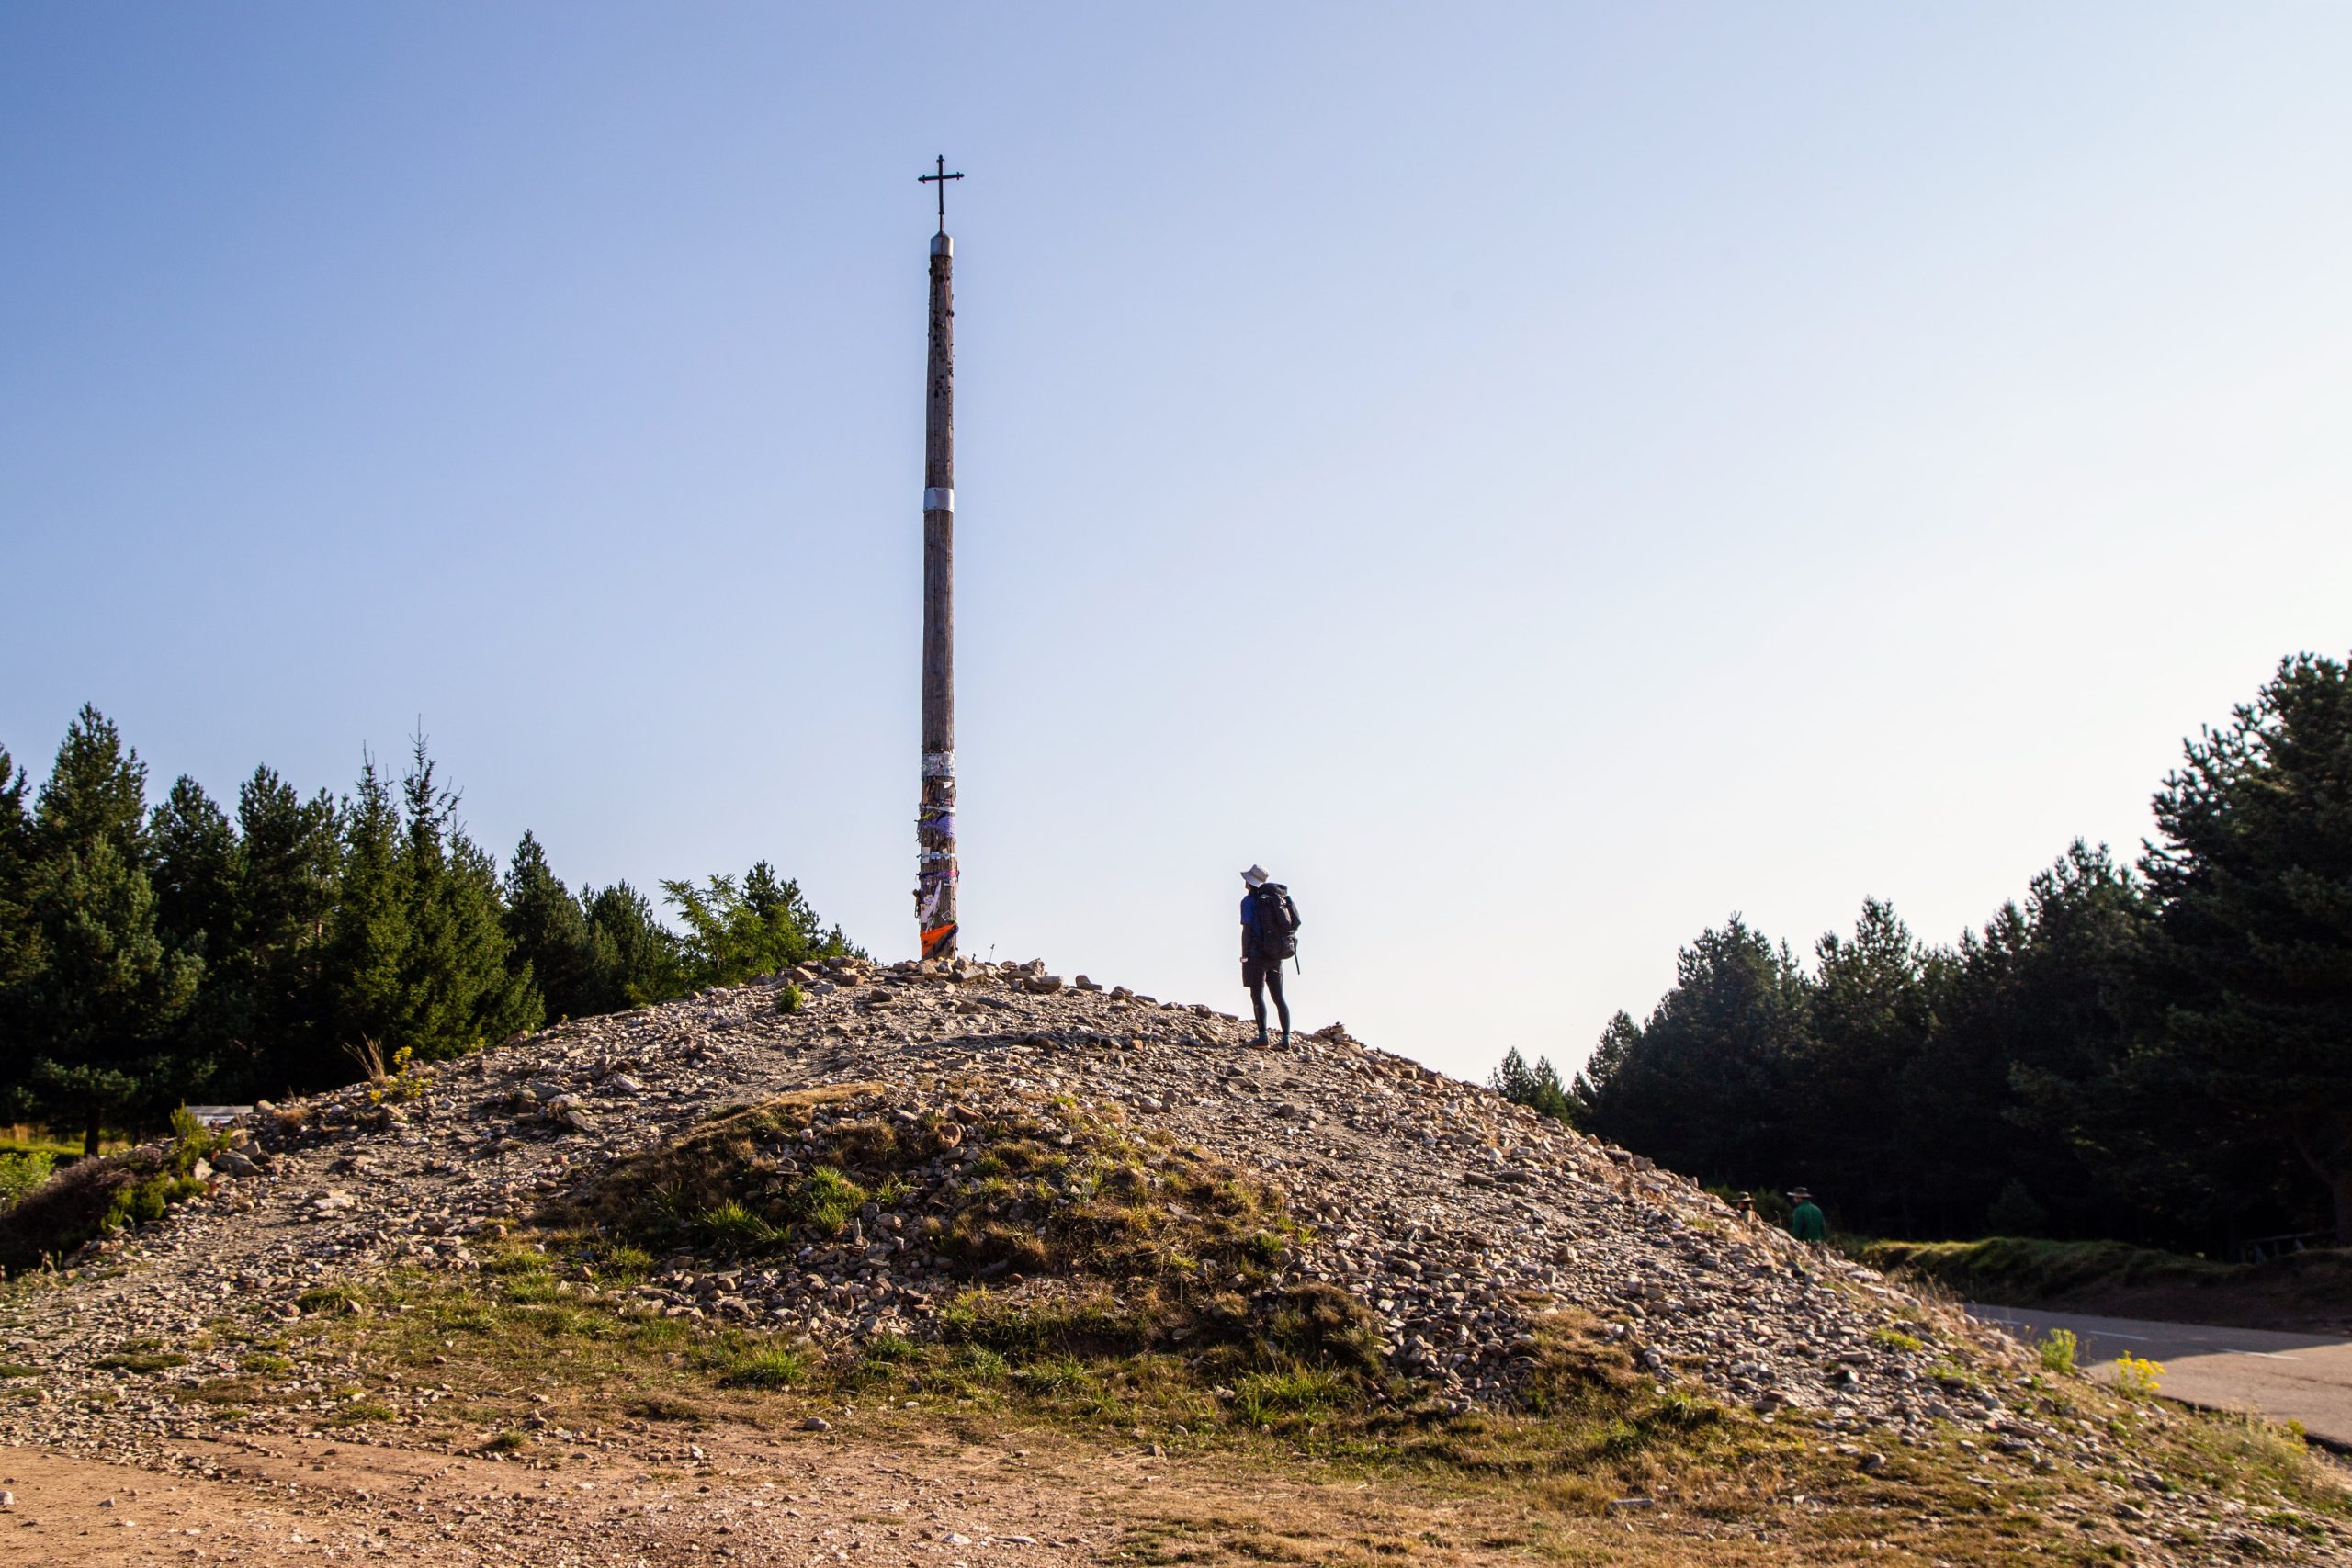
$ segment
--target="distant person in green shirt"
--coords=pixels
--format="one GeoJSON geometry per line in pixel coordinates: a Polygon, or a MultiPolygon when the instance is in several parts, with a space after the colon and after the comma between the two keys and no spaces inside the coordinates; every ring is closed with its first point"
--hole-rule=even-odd
{"type": "Polygon", "coordinates": [[[1792,1236],[1802,1242],[1818,1243],[1826,1241],[1828,1231],[1824,1213],[1812,1201],[1812,1196],[1807,1189],[1801,1187],[1790,1190],[1788,1196],[1795,1204],[1788,1223],[1788,1230],[1792,1236]]]}

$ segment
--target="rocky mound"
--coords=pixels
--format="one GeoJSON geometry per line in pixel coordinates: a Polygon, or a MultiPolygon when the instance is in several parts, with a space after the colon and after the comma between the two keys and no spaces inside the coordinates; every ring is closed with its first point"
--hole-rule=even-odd
{"type": "Polygon", "coordinates": [[[1216,1244],[1196,1261],[1247,1293],[1328,1284],[1362,1305],[1388,1365],[1446,1402],[1507,1402],[1530,1357],[1529,1327],[1547,1309],[1577,1307],[1602,1320],[1646,1370],[1758,1408],[1815,1407],[1857,1428],[1996,1416],[2000,1401],[1970,1363],[1991,1352],[1957,1314],[1897,1292],[1874,1274],[1747,1224],[1698,1187],[1469,1085],[1361,1044],[1336,1025],[1281,1051],[1254,1050],[1234,1016],[1047,976],[1040,965],[883,968],[847,960],[670,1005],[579,1021],[460,1061],[256,1113],[234,1175],[160,1225],[91,1248],[84,1262],[140,1253],[175,1262],[131,1289],[89,1280],[74,1293],[87,1310],[153,1337],[187,1333],[223,1303],[289,1314],[324,1275],[358,1277],[395,1262],[463,1269],[485,1222],[570,1214],[616,1219],[661,1249],[663,1306],[800,1326],[820,1338],[921,1325],[948,1281],[1023,1283],[1084,1208],[1040,1223],[1069,1190],[1014,1196],[1013,1145],[1110,1136],[1193,1168],[1228,1170],[1277,1223],[1216,1244]],[[762,1188],[682,1193],[704,1211],[660,1216],[654,1193],[718,1147],[762,1188]],[[851,1206],[801,1190],[812,1134],[863,1195],[851,1206]],[[920,1171],[922,1212],[880,1204],[867,1189],[920,1171]],[[1005,1183],[940,1204],[952,1168],[956,1183],[1005,1183]],[[616,1207],[614,1192],[642,1190],[638,1207],[616,1207]],[[969,1135],[972,1157],[940,1140],[969,1135]]]}
{"type": "Polygon", "coordinates": [[[1307,1364],[1348,1377],[1380,1404],[1439,1414],[1528,1407],[1563,1322],[1657,1385],[1848,1435],[1863,1467],[1954,1422],[2028,1467],[2112,1461],[2097,1424],[2027,1406],[2030,1357],[1957,1313],[1741,1217],[1693,1185],[1470,1085],[1361,1044],[1337,1025],[1269,1052],[1231,1015],[1048,976],[1040,965],[878,966],[847,960],[660,1007],[575,1021],[460,1061],[254,1114],[199,1198],[83,1253],[59,1288],[19,1292],[6,1313],[7,1356],[44,1364],[43,1397],[0,1407],[0,1438],[160,1445],[198,1419],[174,1392],[237,1371],[238,1357],[195,1337],[208,1322],[299,1316],[395,1268],[463,1277],[512,1226],[548,1238],[594,1236],[610,1269],[582,1268],[562,1286],[647,1314],[782,1332],[820,1348],[902,1341],[983,1343],[1010,1335],[1080,1348],[1182,1349],[1209,1378],[1250,1365],[1307,1364]],[[176,1368],[128,1386],[99,1363],[124,1344],[192,1347],[176,1368]]]}

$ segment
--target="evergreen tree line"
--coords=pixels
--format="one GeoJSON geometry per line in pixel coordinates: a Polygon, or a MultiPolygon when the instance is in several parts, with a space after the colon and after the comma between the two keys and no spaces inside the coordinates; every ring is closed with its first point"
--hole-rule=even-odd
{"type": "Polygon", "coordinates": [[[2153,800],[2158,834],[2132,866],[2079,840],[1984,926],[1947,947],[1921,944],[1885,901],[1866,901],[1851,935],[1825,934],[1805,959],[1735,917],[1680,951],[1675,984],[1643,1023],[1619,1012],[1574,1082],[1511,1054],[1495,1087],[1705,1182],[1758,1190],[1808,1184],[1848,1228],[1912,1236],[2113,1236],[2221,1250],[2260,1236],[2324,1229],[2352,1245],[2352,682],[2336,660],[2307,655],[2290,658],[2225,729],[2201,732],[2153,800]]]}
{"type": "Polygon", "coordinates": [[[839,928],[825,929],[797,886],[762,861],[746,874],[661,884],[684,929],[673,932],[628,882],[570,892],[527,832],[505,869],[469,837],[420,736],[404,776],[393,782],[368,758],[350,795],[303,795],[266,766],[243,782],[232,812],[185,776],[151,809],[146,767],[104,716],[85,705],[39,789],[0,747],[0,1106],[97,1145],[102,1127],[148,1127],[188,1099],[243,1100],[331,1088],[405,1050],[421,1059],[444,1058],[560,1018],[618,1010],[851,950],[839,928]]]}

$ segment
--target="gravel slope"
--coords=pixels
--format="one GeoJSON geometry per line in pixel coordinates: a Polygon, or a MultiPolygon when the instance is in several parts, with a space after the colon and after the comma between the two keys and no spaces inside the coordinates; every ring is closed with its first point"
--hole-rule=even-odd
{"type": "MultiPolygon", "coordinates": [[[[909,1107],[953,1108],[980,1083],[1001,1096],[1057,1095],[1171,1134],[1283,1188],[1316,1238],[1285,1263],[1288,1282],[1336,1282],[1379,1314],[1391,1362],[1454,1406],[1510,1404],[1530,1324],[1562,1307],[1590,1313],[1655,1375],[1786,1420],[1792,1412],[1844,1439],[1864,1469],[1894,1445],[1925,1441],[1935,1421],[1957,1422],[2020,1465],[2110,1463],[2098,1428],[2011,1407],[2029,1357],[1948,1304],[1919,1302],[1867,1270],[1741,1221],[1693,1185],[1465,1084],[1358,1043],[1337,1026],[1281,1050],[1254,1049],[1232,1016],[1055,980],[1032,965],[940,975],[848,965],[803,976],[806,1005],[780,1013],[781,979],[565,1025],[418,1077],[413,1098],[371,1105],[365,1087],[260,1112],[215,1191],[136,1235],[96,1246],[62,1277],[17,1294],[0,1314],[8,1358],[43,1368],[40,1397],[0,1405],[0,1441],[154,1463],[210,1435],[203,1406],[173,1396],[235,1369],[232,1351],[195,1351],[186,1366],[134,1380],[95,1363],[128,1341],[187,1344],[207,1322],[298,1315],[302,1292],[400,1262],[459,1271],[472,1266],[467,1235],[485,1220],[521,1217],[611,1165],[725,1109],[814,1084],[870,1081],[904,1093],[909,1107]]],[[[863,1237],[808,1253],[780,1275],[683,1265],[643,1293],[659,1311],[797,1327],[821,1339],[922,1323],[938,1280],[863,1237]]],[[[2125,1501],[2153,1522],[2206,1517],[2196,1498],[2151,1493],[2125,1501]]],[[[312,1404],[267,1415],[291,1430],[331,1404],[323,1388],[312,1404]]]]}

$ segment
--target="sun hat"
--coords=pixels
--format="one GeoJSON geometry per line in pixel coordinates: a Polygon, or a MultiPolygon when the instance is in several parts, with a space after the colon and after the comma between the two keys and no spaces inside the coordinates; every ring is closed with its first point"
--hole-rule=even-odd
{"type": "Polygon", "coordinates": [[[1800,1186],[1792,1188],[1788,1190],[1787,1196],[1792,1199],[1803,1200],[1809,1200],[1812,1195],[1807,1188],[1800,1186]]]}
{"type": "Polygon", "coordinates": [[[1261,866],[1254,863],[1240,874],[1243,880],[1252,887],[1260,886],[1270,880],[1270,874],[1261,866]]]}

